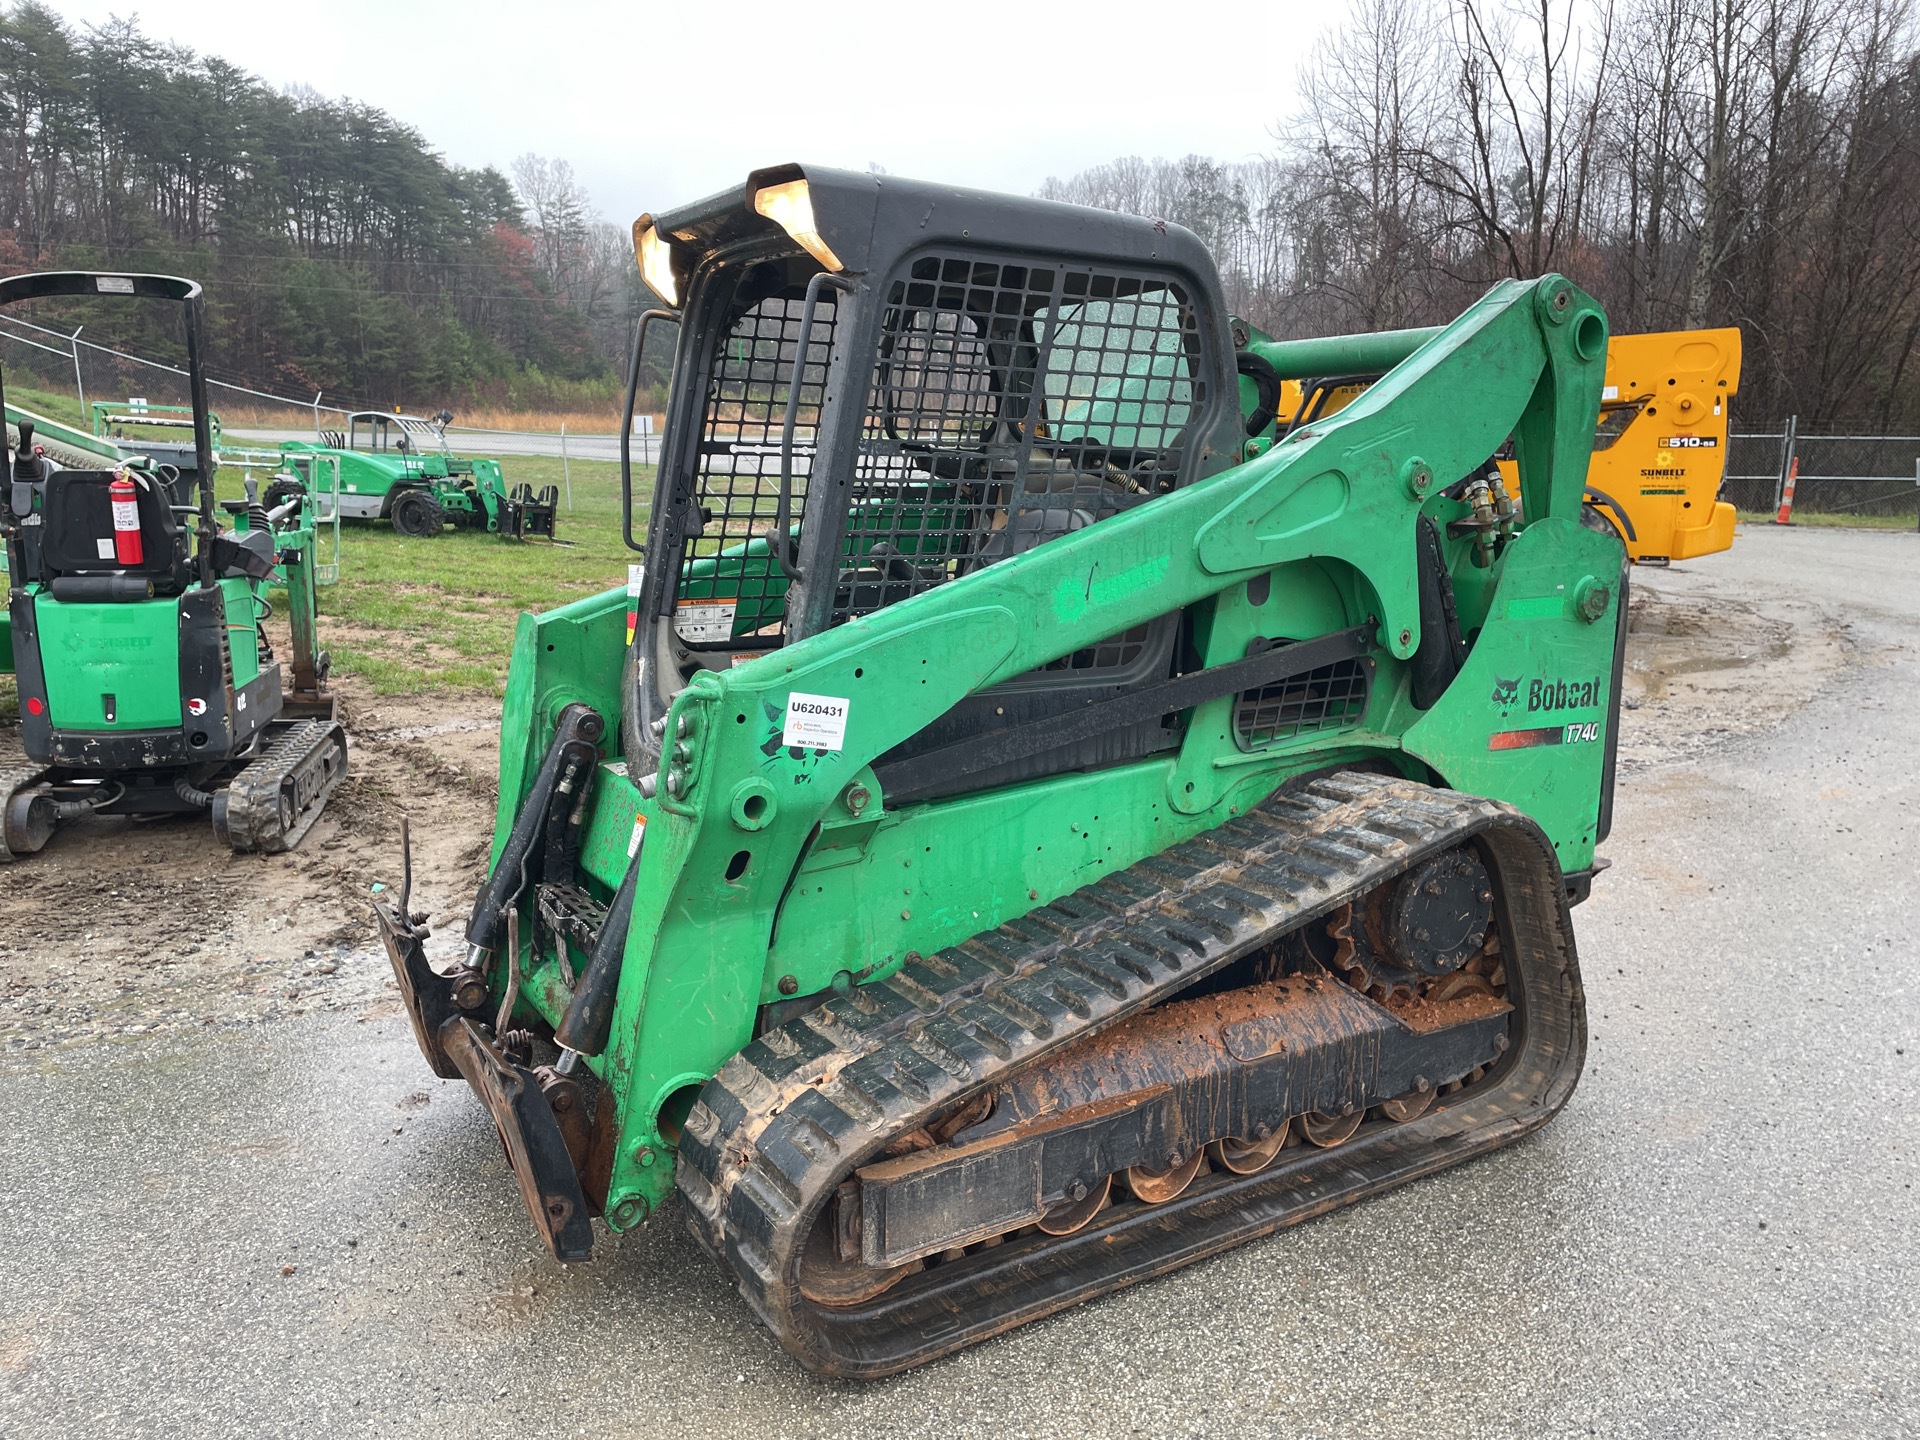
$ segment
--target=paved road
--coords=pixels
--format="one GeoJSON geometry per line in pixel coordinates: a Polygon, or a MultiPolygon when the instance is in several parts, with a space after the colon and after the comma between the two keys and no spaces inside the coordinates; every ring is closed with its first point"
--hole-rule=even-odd
{"type": "MultiPolygon", "coordinates": [[[[455,426],[449,430],[449,442],[460,455],[560,457],[563,453],[561,436],[547,433],[464,430],[455,426]]],[[[612,461],[619,460],[619,435],[615,434],[567,434],[564,453],[569,459],[612,461]]],[[[276,446],[284,441],[312,441],[313,430],[263,430],[224,428],[222,433],[225,440],[256,446],[276,446]]],[[[633,463],[652,463],[657,456],[658,437],[635,437],[631,449],[633,463]]]]}
{"type": "Polygon", "coordinates": [[[808,1435],[1891,1436],[1920,1432],[1920,976],[1915,963],[1920,671],[1920,536],[1756,531],[1728,555],[1643,579],[1668,592],[1804,594],[1846,618],[1855,650],[1836,682],[1778,728],[1685,763],[1641,771],[1621,797],[1610,874],[1577,919],[1595,1032],[1586,1077],[1564,1114],[1535,1138],[1483,1160],[878,1386],[821,1385],[784,1360],[676,1224],[657,1223],[573,1270],[538,1259],[493,1135],[463,1088],[428,1078],[399,1020],[340,1016],[161,1040],[107,1042],[0,1062],[0,1432],[7,1435],[454,1434],[808,1435]]]}

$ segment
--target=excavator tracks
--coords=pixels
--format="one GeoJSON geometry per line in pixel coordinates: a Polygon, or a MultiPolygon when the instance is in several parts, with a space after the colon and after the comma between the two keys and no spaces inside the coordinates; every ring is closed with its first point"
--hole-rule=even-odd
{"type": "Polygon", "coordinates": [[[26,794],[49,774],[46,766],[30,765],[0,769],[0,863],[8,863],[34,852],[44,844],[51,827],[34,825],[31,813],[24,806],[16,809],[16,799],[30,803],[26,794]],[[21,846],[17,853],[10,841],[21,846]]]}
{"type": "MultiPolygon", "coordinates": [[[[1104,1293],[1166,1272],[1517,1139],[1548,1120],[1573,1092],[1585,1053],[1585,1015],[1564,884],[1550,841],[1530,819],[1508,806],[1396,779],[1344,772],[1274,796],[1244,816],[957,946],[924,958],[761,1036],[728,1061],[691,1108],[679,1149],[678,1183],[697,1237],[732,1268],[743,1295],[790,1353],[821,1374],[869,1378],[895,1373],[1104,1293]],[[1295,1029],[1226,1048],[1254,1061],[1230,1088],[1280,1108],[1275,1129],[1180,1137],[1179,1082],[1131,1092],[1119,1104],[1068,1097],[1059,1116],[972,1141],[990,1098],[1071,1090],[1076,1057],[1137,1023],[1172,1025],[1238,963],[1281,952],[1376,890],[1459,850],[1484,861],[1499,991],[1469,1022],[1417,1036],[1358,990],[1317,970],[1265,985],[1262,998],[1295,1029]],[[1151,1103],[1165,1110],[1154,1160],[1099,1177],[1054,1160],[1120,1153],[1101,1120],[1146,1115],[1151,1103]],[[1291,1116],[1312,1143],[1283,1149],[1291,1116]]],[[[1254,1004],[1253,988],[1224,992],[1236,1005],[1254,1004]]]]}
{"type": "Polygon", "coordinates": [[[218,837],[237,851],[282,852],[296,845],[316,821],[328,798],[346,774],[347,750],[344,727],[329,718],[286,721],[269,740],[262,753],[250,760],[214,799],[213,821],[218,837]]]}

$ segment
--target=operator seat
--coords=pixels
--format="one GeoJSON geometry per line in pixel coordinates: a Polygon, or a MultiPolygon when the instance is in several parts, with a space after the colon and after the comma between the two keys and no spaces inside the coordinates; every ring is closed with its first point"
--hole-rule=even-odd
{"type": "Polygon", "coordinates": [[[139,564],[125,565],[116,558],[110,494],[114,471],[54,470],[44,481],[38,578],[59,593],[59,580],[122,575],[149,580],[156,595],[177,595],[193,582],[185,538],[172,515],[170,489],[159,477],[139,471],[126,472],[134,479],[143,555],[139,564]]]}

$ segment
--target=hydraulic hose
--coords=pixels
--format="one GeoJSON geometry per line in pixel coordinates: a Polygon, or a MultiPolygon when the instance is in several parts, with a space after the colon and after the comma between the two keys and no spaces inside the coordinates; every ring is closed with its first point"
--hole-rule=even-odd
{"type": "Polygon", "coordinates": [[[1255,382],[1257,393],[1256,407],[1245,423],[1245,432],[1250,437],[1260,435],[1275,421],[1281,401],[1282,383],[1273,365],[1263,356],[1251,350],[1243,350],[1236,354],[1237,372],[1255,382]]]}
{"type": "Polygon", "coordinates": [[[581,740],[591,745],[599,741],[604,725],[599,715],[588,706],[574,702],[562,711],[553,741],[528,792],[493,871],[480,894],[466,930],[470,953],[494,950],[502,912],[519,899],[526,886],[539,880],[545,852],[534,848],[543,835],[569,741],[581,740]]]}
{"type": "Polygon", "coordinates": [[[608,1040],[635,897],[639,867],[636,856],[629,866],[601,927],[586,969],[581,976],[570,1005],[553,1037],[557,1045],[588,1058],[602,1053],[608,1040]]]}
{"type": "Polygon", "coordinates": [[[215,798],[213,793],[193,787],[184,774],[176,778],[174,788],[177,795],[185,802],[200,808],[211,808],[215,798]]]}
{"type": "Polygon", "coordinates": [[[115,782],[111,794],[91,797],[83,800],[53,802],[53,812],[57,821],[64,822],[92,813],[116,802],[125,794],[125,785],[115,782]]]}

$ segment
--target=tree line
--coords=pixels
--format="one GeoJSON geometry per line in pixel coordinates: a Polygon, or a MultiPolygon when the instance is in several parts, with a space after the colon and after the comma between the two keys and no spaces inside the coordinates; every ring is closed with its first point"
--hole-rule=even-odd
{"type": "MultiPolygon", "coordinates": [[[[479,402],[540,409],[608,404],[617,391],[631,316],[645,305],[624,232],[599,220],[567,165],[524,155],[508,173],[447,164],[418,132],[376,108],[299,89],[279,92],[224,60],[150,38],[133,19],[75,28],[38,0],[0,6],[0,269],[105,267],[183,273],[207,285],[212,373],[296,396],[323,390],[338,403],[418,407],[479,402]]],[[[114,323],[129,349],[140,343],[136,321],[114,323]]]]}
{"type": "Polygon", "coordinates": [[[1912,0],[1360,0],[1347,22],[1317,45],[1301,67],[1299,106],[1277,126],[1268,152],[1244,161],[1123,159],[1044,184],[1041,195],[1174,220],[1194,228],[1215,252],[1234,310],[1274,334],[1303,336],[1444,322],[1496,279],[1562,271],[1600,297],[1618,332],[1739,325],[1745,342],[1740,414],[1759,424],[1797,413],[1804,427],[1920,431],[1920,63],[1912,0]]]}

